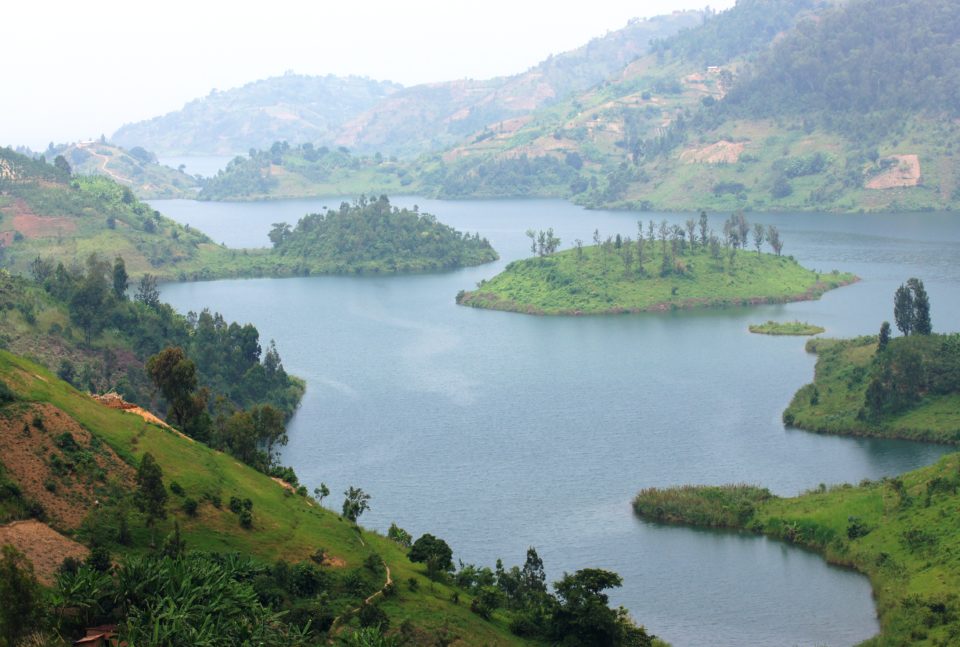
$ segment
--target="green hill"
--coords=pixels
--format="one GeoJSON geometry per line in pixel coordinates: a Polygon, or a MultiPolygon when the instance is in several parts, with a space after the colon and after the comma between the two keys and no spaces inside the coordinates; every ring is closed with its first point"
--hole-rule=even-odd
{"type": "MultiPolygon", "coordinates": [[[[506,630],[506,616],[498,610],[488,622],[470,611],[471,595],[461,590],[459,604],[451,602],[454,590],[447,584],[427,578],[424,568],[408,561],[402,545],[357,527],[305,497],[293,494],[280,484],[229,457],[129,413],[111,409],[76,391],[39,366],[0,350],[0,378],[9,397],[0,405],[0,424],[5,444],[44,445],[55,436],[76,461],[63,472],[50,465],[64,465],[63,457],[46,466],[48,489],[24,481],[3,496],[31,497],[35,491],[65,490],[69,482],[85,479],[83,452],[109,452],[131,466],[124,471],[129,475],[149,452],[161,467],[166,486],[183,494],[170,493],[167,507],[170,514],[150,529],[122,486],[121,471],[96,486],[97,506],[90,500],[76,500],[75,506],[88,512],[80,526],[51,515],[49,521],[58,529],[124,559],[149,550],[152,536],[167,537],[177,523],[188,550],[241,554],[268,567],[281,558],[297,577],[312,577],[323,595],[299,596],[277,590],[277,603],[299,620],[313,620],[322,633],[334,618],[362,605],[364,598],[383,587],[387,566],[396,585],[384,598],[381,606],[394,628],[410,622],[409,630],[423,640],[438,635],[449,635],[468,645],[525,644],[506,630]],[[250,502],[253,522],[245,529],[226,503],[232,498],[250,502]],[[193,515],[183,508],[187,498],[199,503],[193,515]],[[33,425],[30,435],[17,440],[22,424],[33,425]],[[130,535],[124,544],[117,540],[121,523],[130,535]],[[76,426],[88,431],[91,439],[85,441],[76,426]],[[323,564],[311,561],[313,555],[323,555],[323,564]],[[413,579],[420,584],[414,589],[408,584],[413,579]],[[69,444],[64,433],[77,438],[69,444]]],[[[6,479],[19,472],[20,465],[5,465],[6,479]]],[[[88,617],[91,622],[104,619],[93,609],[88,617]]],[[[34,505],[34,516],[44,516],[34,505]]],[[[161,626],[171,621],[161,617],[161,626]]]]}
{"type": "Polygon", "coordinates": [[[870,577],[881,625],[881,634],[861,644],[873,647],[900,645],[953,645],[960,635],[960,606],[956,593],[960,584],[960,566],[955,556],[960,547],[960,523],[955,511],[960,502],[960,455],[953,454],[928,467],[878,482],[864,481],[858,486],[844,485],[820,489],[791,498],[773,497],[766,489],[746,486],[689,486],[663,489],[653,488],[640,491],[633,504],[636,512],[642,519],[699,526],[735,528],[765,535],[815,550],[833,563],[854,568],[870,577]]]}
{"type": "Polygon", "coordinates": [[[584,248],[578,240],[573,249],[555,253],[549,250],[534,258],[511,262],[500,275],[480,284],[476,290],[458,293],[457,302],[463,305],[533,314],[603,314],[771,303],[813,299],[828,290],[856,281],[853,275],[840,273],[822,274],[803,268],[792,258],[744,250],[729,240],[723,244],[711,233],[706,243],[694,233],[694,222],[690,221],[689,240],[686,231],[678,227],[668,231],[665,222],[661,227],[661,238],[656,240],[652,220],[647,238],[634,241],[618,237],[584,248]]]}
{"type": "Polygon", "coordinates": [[[142,199],[165,198],[193,198],[199,188],[197,179],[181,171],[159,164],[154,154],[140,147],[135,147],[129,150],[104,142],[85,142],[75,144],[56,146],[47,150],[46,156],[51,159],[56,155],[63,155],[76,175],[99,175],[107,177],[132,190],[136,196],[142,199]]]}

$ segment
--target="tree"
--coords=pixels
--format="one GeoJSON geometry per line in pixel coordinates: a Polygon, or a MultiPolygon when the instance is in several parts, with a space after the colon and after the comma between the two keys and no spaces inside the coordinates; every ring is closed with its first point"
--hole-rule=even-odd
{"type": "Polygon", "coordinates": [[[699,226],[700,234],[701,246],[706,246],[709,240],[708,237],[708,217],[706,212],[702,210],[699,217],[699,226]]]}
{"type": "Polygon", "coordinates": [[[767,240],[777,256],[781,255],[783,244],[780,237],[778,228],[773,225],[769,225],[767,229],[767,240]]]}
{"type": "Polygon", "coordinates": [[[894,317],[896,325],[903,335],[908,336],[912,331],[915,318],[914,309],[913,297],[910,289],[903,284],[895,291],[894,302],[894,317]]]}
{"type": "Polygon", "coordinates": [[[314,489],[314,495],[318,502],[318,504],[322,506],[323,499],[329,495],[330,493],[329,487],[323,482],[321,482],[320,486],[314,489]]]}
{"type": "Polygon", "coordinates": [[[878,352],[883,352],[886,348],[890,340],[890,336],[891,330],[889,322],[884,321],[881,326],[878,341],[878,352]]]}
{"type": "Polygon", "coordinates": [[[387,533],[388,538],[407,548],[410,548],[412,544],[412,536],[407,531],[399,527],[396,523],[392,523],[387,533]]]}
{"type": "Polygon", "coordinates": [[[196,364],[186,356],[184,350],[179,347],[168,347],[159,353],[149,358],[146,363],[146,372],[154,384],[160,391],[170,408],[168,414],[177,426],[184,428],[190,425],[199,415],[205,411],[207,395],[205,390],[197,391],[198,382],[196,364]]]}
{"type": "Polygon", "coordinates": [[[54,166],[60,171],[64,174],[69,177],[72,173],[71,167],[69,163],[63,155],[57,155],[54,160],[54,166]]]}
{"type": "Polygon", "coordinates": [[[0,563],[0,635],[3,639],[3,644],[11,647],[17,644],[19,639],[28,629],[32,629],[39,616],[41,592],[31,562],[20,552],[11,545],[3,545],[0,563]]]}
{"type": "Polygon", "coordinates": [[[559,601],[553,612],[550,625],[553,636],[561,645],[624,646],[649,646],[652,641],[643,629],[633,625],[623,609],[617,610],[609,608],[607,596],[603,590],[622,586],[622,578],[615,573],[600,569],[582,569],[572,575],[566,574],[554,585],[559,601]]]}
{"type": "Polygon", "coordinates": [[[135,296],[136,300],[152,308],[156,308],[160,302],[156,276],[149,274],[143,274],[139,282],[137,292],[135,296]]]}
{"type": "Polygon", "coordinates": [[[414,542],[408,555],[411,562],[426,563],[429,574],[434,575],[453,570],[452,550],[445,541],[430,534],[424,534],[414,542]]]}
{"type": "Polygon", "coordinates": [[[113,268],[113,289],[115,297],[119,300],[125,300],[127,291],[129,284],[129,277],[125,267],[123,257],[117,256],[113,268]]]}
{"type": "Polygon", "coordinates": [[[351,486],[344,492],[345,498],[342,508],[342,515],[354,524],[362,513],[370,508],[369,503],[371,496],[363,491],[361,488],[355,488],[351,486]]]}
{"type": "Polygon", "coordinates": [[[762,246],[765,240],[766,234],[766,230],[761,223],[755,223],[753,230],[754,244],[756,248],[758,255],[760,255],[762,246]]]}
{"type": "Polygon", "coordinates": [[[910,290],[912,298],[913,307],[912,330],[913,334],[926,335],[930,335],[932,331],[930,316],[930,305],[928,295],[921,280],[916,278],[910,278],[907,282],[907,286],[910,290]]]}
{"type": "Polygon", "coordinates": [[[137,490],[135,494],[135,499],[138,509],[147,515],[147,526],[152,526],[155,520],[166,518],[165,504],[168,496],[162,480],[162,470],[150,452],[146,452],[141,460],[136,476],[137,490]]]}

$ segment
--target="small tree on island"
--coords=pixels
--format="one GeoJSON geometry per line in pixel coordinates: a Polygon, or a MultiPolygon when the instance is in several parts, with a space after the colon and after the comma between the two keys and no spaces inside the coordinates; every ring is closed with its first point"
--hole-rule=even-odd
{"type": "Polygon", "coordinates": [[[894,317],[896,326],[904,336],[909,336],[913,329],[914,317],[914,310],[913,297],[909,288],[902,284],[896,291],[894,297],[894,317]]]}
{"type": "Polygon", "coordinates": [[[754,243],[758,255],[760,255],[762,246],[766,237],[766,230],[761,223],[755,223],[753,230],[754,243]]]}
{"type": "Polygon", "coordinates": [[[930,315],[930,306],[929,299],[922,281],[917,278],[910,278],[907,282],[907,286],[910,290],[912,298],[913,309],[912,322],[912,330],[913,334],[928,335],[932,334],[932,329],[930,315]]]}

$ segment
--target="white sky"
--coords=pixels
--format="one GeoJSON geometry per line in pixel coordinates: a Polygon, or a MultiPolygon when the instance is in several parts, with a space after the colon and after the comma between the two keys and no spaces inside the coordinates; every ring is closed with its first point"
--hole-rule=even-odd
{"type": "MultiPolygon", "coordinates": [[[[25,144],[40,150],[50,141],[63,142],[112,134],[119,126],[169,112],[215,88],[223,90],[290,70],[303,74],[355,74],[409,85],[461,78],[484,78],[521,72],[550,55],[577,47],[595,37],[624,26],[629,18],[659,15],[675,10],[704,8],[705,0],[600,0],[571,2],[535,0],[359,0],[336,2],[325,0],[232,0],[30,0],[3,3],[0,24],[5,60],[0,66],[0,145],[25,144]]],[[[711,0],[714,10],[732,6],[735,0],[711,0]]]]}

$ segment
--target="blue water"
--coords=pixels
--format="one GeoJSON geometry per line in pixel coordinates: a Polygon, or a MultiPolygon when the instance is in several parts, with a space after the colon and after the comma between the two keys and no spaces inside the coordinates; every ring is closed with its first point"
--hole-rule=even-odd
{"type": "MultiPolygon", "coordinates": [[[[867,579],[827,565],[818,556],[763,538],[658,526],[636,520],[629,504],[639,488],[688,483],[758,482],[785,496],[825,483],[850,482],[890,475],[934,462],[946,449],[924,444],[822,436],[784,428],[779,416],[797,388],[812,378],[814,358],[803,351],[804,339],[750,335],[749,323],[798,319],[824,326],[833,337],[873,333],[891,316],[893,290],[910,276],[922,277],[931,296],[935,329],[954,327],[960,313],[960,223],[951,215],[747,215],[780,228],[787,253],[813,269],[854,271],[864,280],[812,302],[710,311],[602,317],[542,318],[455,306],[454,294],[496,274],[508,261],[528,255],[525,229],[553,227],[566,246],[600,228],[601,235],[634,234],[637,220],[651,215],[586,210],[553,200],[448,202],[402,198],[461,230],[480,231],[502,255],[497,263],[443,274],[391,277],[319,277],[164,285],[162,296],[182,312],[209,306],[231,319],[256,323],[265,340],[275,339],[288,371],[307,379],[308,389],[282,457],[311,489],[324,480],[335,493],[357,485],[374,496],[363,524],[384,531],[393,520],[416,536],[428,531],[446,539],[462,561],[521,563],[527,546],[537,547],[551,577],[592,565],[621,573],[625,585],[611,597],[651,631],[678,645],[850,645],[878,631],[867,579]]],[[[155,208],[232,246],[265,246],[270,225],[339,204],[339,199],[236,204],[154,201],[155,208]]],[[[675,223],[690,216],[652,214],[675,223]]]]}

